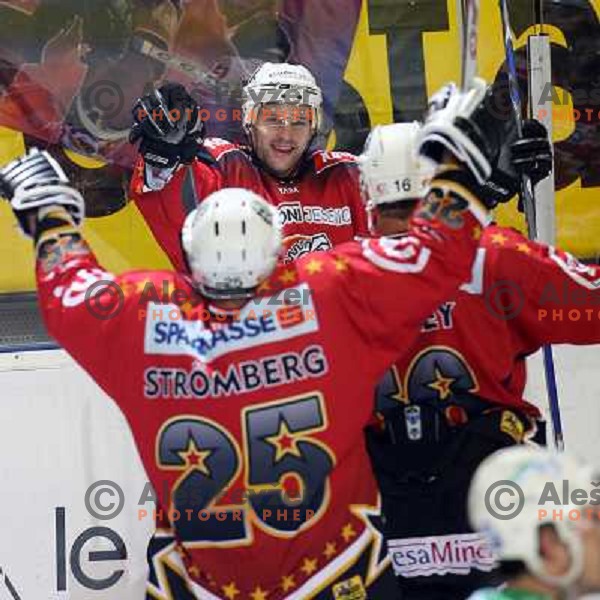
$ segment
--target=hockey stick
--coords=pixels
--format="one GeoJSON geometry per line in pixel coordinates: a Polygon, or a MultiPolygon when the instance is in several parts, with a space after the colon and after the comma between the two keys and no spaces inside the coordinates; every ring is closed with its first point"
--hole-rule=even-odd
{"type": "MultiPolygon", "coordinates": [[[[516,69],[516,64],[507,4],[507,0],[499,0],[502,21],[505,51],[511,101],[515,116],[518,135],[522,138],[522,109],[516,69]]],[[[543,349],[544,366],[546,385],[549,403],[549,408],[553,426],[555,444],[558,450],[564,450],[564,438],[557,389],[554,361],[551,346],[545,345],[543,349]]],[[[535,201],[530,179],[525,174],[522,178],[521,196],[525,212],[529,238],[533,240],[537,239],[537,230],[535,206],[535,201]]]]}
{"type": "Polygon", "coordinates": [[[187,75],[197,83],[201,83],[210,88],[216,88],[219,84],[219,79],[214,75],[201,68],[199,65],[159,47],[147,40],[140,37],[134,37],[130,43],[131,49],[141,55],[149,57],[162,63],[167,67],[178,71],[187,75]]]}
{"type": "Polygon", "coordinates": [[[471,86],[473,80],[477,73],[477,54],[478,32],[479,4],[479,0],[457,0],[457,4],[458,18],[462,17],[461,30],[462,62],[462,67],[461,88],[463,92],[467,91],[471,86]]]}
{"type": "MultiPolygon", "coordinates": [[[[520,139],[522,136],[522,107],[519,87],[516,69],[516,64],[508,11],[507,0],[499,0],[502,22],[507,71],[508,77],[510,98],[516,118],[517,134],[520,139]]],[[[527,175],[522,175],[521,193],[527,225],[529,238],[533,240],[537,238],[536,218],[533,192],[530,179],[527,175]]]]}

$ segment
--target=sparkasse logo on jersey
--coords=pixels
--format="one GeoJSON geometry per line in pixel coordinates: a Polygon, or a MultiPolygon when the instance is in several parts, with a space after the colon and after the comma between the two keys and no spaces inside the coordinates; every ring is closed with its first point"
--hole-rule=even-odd
{"type": "Polygon", "coordinates": [[[264,297],[241,310],[235,321],[209,329],[204,321],[189,321],[176,317],[180,308],[175,305],[169,305],[153,303],[148,303],[145,326],[145,352],[149,354],[188,355],[201,360],[210,361],[228,353],[271,342],[281,341],[317,331],[319,327],[313,301],[306,283],[296,287],[305,299],[305,305],[299,307],[292,306],[285,310],[281,309],[274,311],[269,308],[270,297],[264,297]],[[310,319],[301,318],[304,312],[312,315],[310,319]]]}

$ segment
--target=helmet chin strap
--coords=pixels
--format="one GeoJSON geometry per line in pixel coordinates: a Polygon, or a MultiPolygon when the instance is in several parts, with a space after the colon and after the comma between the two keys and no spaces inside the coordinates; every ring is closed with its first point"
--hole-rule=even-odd
{"type": "Polygon", "coordinates": [[[576,583],[583,573],[584,561],[584,556],[583,547],[580,539],[574,535],[569,535],[568,539],[561,539],[567,546],[571,560],[570,566],[567,572],[562,575],[552,575],[548,574],[540,557],[536,555],[535,560],[526,561],[533,574],[546,584],[558,588],[566,594],[565,600],[574,600],[577,596],[576,583]]]}
{"type": "Polygon", "coordinates": [[[370,199],[366,205],[367,224],[368,230],[371,234],[371,235],[375,235],[376,226],[377,226],[378,215],[375,214],[376,206],[370,199]]]}

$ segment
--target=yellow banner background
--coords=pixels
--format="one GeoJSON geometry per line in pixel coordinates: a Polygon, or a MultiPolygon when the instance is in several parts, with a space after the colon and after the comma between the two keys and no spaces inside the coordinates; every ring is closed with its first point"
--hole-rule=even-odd
{"type": "MultiPolygon", "coordinates": [[[[128,203],[125,208],[109,216],[88,219],[84,228],[84,233],[105,267],[116,272],[132,268],[168,268],[169,261],[153,239],[133,203],[128,203]]],[[[392,109],[386,35],[369,35],[367,2],[363,2],[361,16],[345,75],[345,80],[358,91],[364,102],[373,125],[392,122],[392,109]]],[[[581,257],[598,257],[600,246],[600,209],[595,188],[582,188],[578,181],[556,194],[558,245],[581,257]]],[[[0,208],[0,254],[3,258],[3,265],[0,271],[0,291],[5,292],[34,290],[32,246],[19,232],[8,205],[2,204],[0,208]]],[[[455,0],[448,0],[450,30],[424,34],[424,45],[427,91],[430,95],[448,81],[460,79],[460,51],[455,0]]],[[[479,74],[488,80],[493,79],[504,59],[499,9],[494,1],[482,2],[478,55],[479,74]]],[[[0,165],[24,152],[23,134],[0,127],[0,165]]],[[[554,141],[566,139],[571,133],[575,124],[564,116],[566,106],[562,106],[559,114],[554,117],[554,141]]],[[[501,223],[524,229],[524,219],[512,204],[498,209],[497,218],[501,223]]],[[[549,27],[547,31],[554,43],[565,46],[565,38],[557,28],[549,27]]],[[[75,156],[77,163],[88,168],[97,168],[97,161],[75,156]]],[[[516,48],[526,43],[526,36],[534,31],[528,30],[516,40],[516,48]]],[[[595,12],[600,15],[600,0],[593,0],[595,12]]],[[[333,135],[328,145],[335,143],[333,135]]]]}

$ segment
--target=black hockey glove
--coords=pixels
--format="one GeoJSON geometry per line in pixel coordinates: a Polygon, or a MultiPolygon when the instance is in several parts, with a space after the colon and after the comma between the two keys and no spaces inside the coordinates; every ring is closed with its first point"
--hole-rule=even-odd
{"type": "MultiPolygon", "coordinates": [[[[491,177],[482,185],[481,195],[486,197],[489,203],[501,203],[506,202],[521,191],[522,183],[522,176],[527,175],[534,186],[551,173],[553,160],[552,149],[546,128],[538,120],[524,120],[521,138],[502,148],[497,164],[493,169],[491,177]]],[[[523,198],[519,194],[518,210],[524,213],[523,198]]]]}
{"type": "Polygon", "coordinates": [[[181,84],[173,83],[166,83],[159,88],[137,100],[133,108],[134,123],[130,131],[129,140],[132,144],[141,139],[139,150],[147,164],[154,167],[171,168],[180,163],[190,163],[194,158],[204,135],[204,124],[200,118],[198,105],[181,84]]]}
{"type": "Polygon", "coordinates": [[[523,122],[522,138],[513,143],[511,147],[511,157],[513,166],[519,175],[528,175],[534,186],[549,175],[552,169],[553,160],[552,147],[549,139],[547,130],[543,124],[536,120],[532,119],[523,122]]]}

